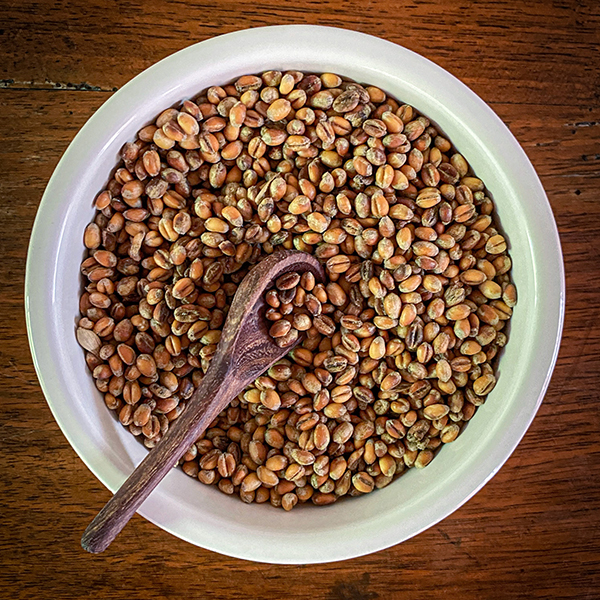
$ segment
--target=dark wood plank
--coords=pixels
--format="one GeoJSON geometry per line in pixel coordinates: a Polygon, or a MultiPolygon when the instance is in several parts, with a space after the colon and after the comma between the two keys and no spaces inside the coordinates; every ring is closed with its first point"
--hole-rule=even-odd
{"type": "Polygon", "coordinates": [[[595,0],[555,2],[540,0],[519,5],[512,0],[474,2],[470,0],[423,0],[419,2],[403,3],[396,0],[368,5],[362,0],[304,0],[289,4],[268,0],[249,4],[241,0],[214,0],[198,4],[177,0],[168,3],[127,1],[120,3],[118,11],[108,0],[95,0],[88,2],[61,0],[57,2],[27,0],[7,7],[0,45],[4,48],[0,69],[0,80],[14,80],[14,86],[81,85],[108,91],[121,86],[140,71],[162,58],[194,42],[238,29],[273,24],[301,23],[340,26],[384,37],[431,58],[473,87],[479,94],[487,90],[486,100],[560,105],[568,99],[580,101],[598,100],[599,76],[592,59],[598,59],[598,29],[600,25],[600,10],[595,0]]]}
{"type": "Polygon", "coordinates": [[[410,597],[479,599],[488,598],[597,598],[600,594],[600,426],[597,347],[600,341],[600,299],[596,290],[600,269],[600,203],[596,200],[600,179],[600,8],[594,0],[520,3],[516,1],[423,0],[419,3],[299,0],[289,5],[270,0],[249,4],[232,0],[221,2],[120,2],[119,9],[105,1],[28,1],[4,4],[0,36],[0,170],[0,282],[0,301],[5,310],[0,325],[0,375],[2,387],[0,430],[0,583],[3,598],[78,598],[90,595],[108,600],[128,598],[284,598],[343,600],[410,597]],[[151,63],[195,41],[243,27],[292,22],[333,24],[380,35],[424,54],[457,75],[493,106],[523,145],[543,181],[559,225],[565,259],[568,301],[563,344],[550,389],[533,425],[508,463],[478,495],[445,521],[402,545],[360,559],[323,566],[270,566],[230,559],[190,546],[136,516],[108,553],[93,558],[79,548],[79,538],[99,503],[110,496],[73,452],[52,418],[37,383],[27,345],[23,309],[24,264],[30,230],[43,189],[64,149],[85,120],[120,86],[151,63]]]}

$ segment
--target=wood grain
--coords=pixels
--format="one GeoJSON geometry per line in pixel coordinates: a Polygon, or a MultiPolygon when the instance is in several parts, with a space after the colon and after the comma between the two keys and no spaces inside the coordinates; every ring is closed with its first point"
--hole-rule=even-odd
{"type": "Polygon", "coordinates": [[[117,5],[106,0],[25,0],[3,3],[0,30],[0,250],[0,301],[4,311],[0,326],[0,375],[2,382],[0,433],[0,588],[3,598],[74,599],[91,596],[106,600],[187,598],[361,600],[419,598],[437,599],[572,598],[594,600],[600,597],[600,397],[599,388],[600,300],[597,289],[600,272],[600,5],[594,0],[479,1],[469,0],[386,0],[298,0],[289,4],[274,0],[209,0],[203,3],[124,0],[117,5]],[[337,25],[379,35],[427,56],[463,80],[496,110],[525,148],[547,191],[561,233],[567,277],[567,314],[559,361],[544,403],[522,443],[496,477],[462,508],[441,523],[402,545],[359,559],[322,566],[271,566],[223,557],[175,539],[138,516],[107,553],[94,558],[79,548],[79,535],[108,493],[76,456],[54,422],[37,383],[26,340],[23,306],[24,263],[30,230],[43,189],[58,160],[75,133],[112,92],[149,65],[190,43],[240,28],[297,22],[337,25]]]}

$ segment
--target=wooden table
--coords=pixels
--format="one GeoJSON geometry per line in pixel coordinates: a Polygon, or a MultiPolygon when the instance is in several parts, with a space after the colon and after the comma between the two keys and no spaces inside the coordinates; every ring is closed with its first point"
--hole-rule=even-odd
{"type": "Polygon", "coordinates": [[[4,3],[0,28],[0,282],[1,319],[0,482],[0,598],[73,599],[91,596],[102,600],[187,598],[353,600],[424,598],[494,599],[499,598],[600,598],[600,414],[598,345],[600,341],[598,280],[600,276],[600,5],[594,0],[519,1],[425,0],[418,2],[355,0],[297,0],[286,4],[280,0],[187,2],[80,0],[26,0],[4,3]],[[38,385],[27,344],[23,306],[24,265],[29,235],[42,192],[59,158],[79,128],[115,90],[156,61],[196,41],[241,28],[299,22],[338,25],[388,38],[428,57],[464,81],[495,109],[521,142],[544,183],[560,229],[567,273],[567,313],[562,348],[550,389],[534,423],[515,453],[494,479],[465,506],[433,528],[403,544],[364,558],[321,566],[272,566],[231,559],[191,546],[137,516],[105,555],[89,556],[79,546],[80,534],[109,494],[70,448],[52,417],[38,385]]]}

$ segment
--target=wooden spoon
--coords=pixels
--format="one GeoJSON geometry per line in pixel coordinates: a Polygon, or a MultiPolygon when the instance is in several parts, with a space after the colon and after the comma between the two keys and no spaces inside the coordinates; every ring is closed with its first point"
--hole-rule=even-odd
{"type": "Polygon", "coordinates": [[[304,252],[281,250],[270,255],[252,268],[240,285],[231,304],[218,346],[205,376],[187,404],[186,410],[174,421],[161,441],[144,459],[89,525],[81,538],[82,547],[89,552],[98,553],[106,549],[152,491],[218,415],[244,388],[290,351],[292,346],[280,349],[269,335],[267,322],[264,316],[264,294],[276,278],[287,272],[312,272],[318,280],[323,280],[323,270],[316,258],[304,252]]]}

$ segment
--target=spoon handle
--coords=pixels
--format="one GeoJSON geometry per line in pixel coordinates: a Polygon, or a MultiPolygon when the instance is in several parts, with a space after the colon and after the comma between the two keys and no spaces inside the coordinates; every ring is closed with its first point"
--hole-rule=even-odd
{"type": "Polygon", "coordinates": [[[120,532],[147,497],[210,424],[235,396],[242,391],[247,383],[230,375],[226,361],[219,360],[215,364],[215,356],[205,376],[180,417],[173,422],[161,441],[144,459],[89,525],[82,536],[81,546],[90,553],[99,553],[105,550],[120,532]]]}

